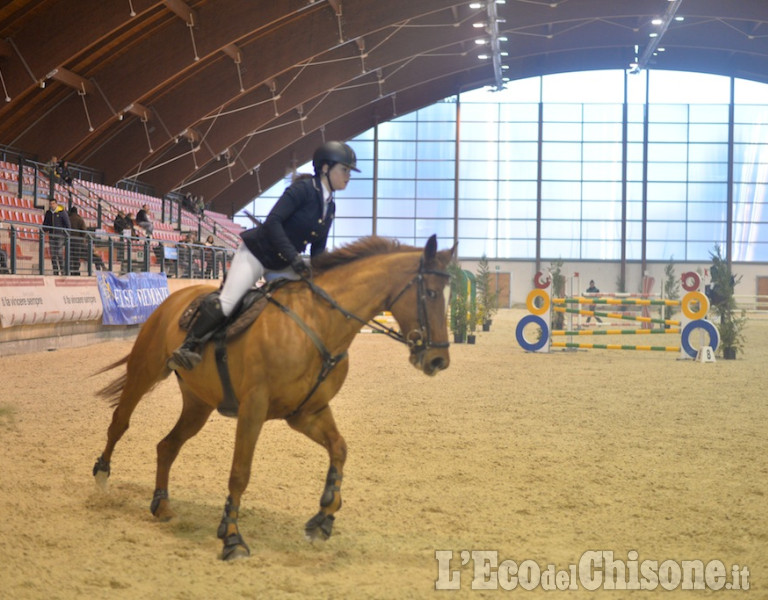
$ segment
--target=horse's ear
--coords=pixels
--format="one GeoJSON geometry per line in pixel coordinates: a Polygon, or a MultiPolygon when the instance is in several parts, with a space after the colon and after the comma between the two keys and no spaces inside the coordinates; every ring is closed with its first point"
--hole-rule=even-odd
{"type": "Polygon", "coordinates": [[[424,255],[427,260],[432,260],[435,258],[437,250],[437,241],[436,234],[433,234],[428,240],[425,246],[424,255]]]}

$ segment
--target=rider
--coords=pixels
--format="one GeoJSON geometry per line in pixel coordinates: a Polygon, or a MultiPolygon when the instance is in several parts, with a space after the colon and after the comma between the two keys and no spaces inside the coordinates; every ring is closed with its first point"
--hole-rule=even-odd
{"type": "Polygon", "coordinates": [[[313,160],[314,175],[301,175],[287,188],[272,209],[262,225],[241,233],[242,240],[233,258],[231,266],[219,293],[207,296],[199,307],[196,319],[192,324],[183,345],[174,351],[166,364],[171,370],[192,369],[201,361],[200,340],[219,326],[234,310],[244,295],[266,272],[285,271],[286,276],[307,276],[312,272],[300,254],[311,242],[311,256],[316,256],[325,250],[328,233],[335,215],[334,191],[346,189],[352,170],[357,171],[355,153],[349,145],[336,141],[328,141],[314,151],[313,160]]]}

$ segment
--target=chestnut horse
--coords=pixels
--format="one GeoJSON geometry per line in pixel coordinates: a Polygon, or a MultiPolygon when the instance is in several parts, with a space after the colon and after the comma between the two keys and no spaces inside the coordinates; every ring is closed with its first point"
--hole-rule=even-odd
{"type": "MultiPolygon", "coordinates": [[[[221,558],[227,560],[251,554],[237,526],[239,506],[250,477],[256,442],[264,422],[269,419],[285,419],[290,426],[326,448],[331,459],[318,513],[305,524],[305,533],[310,540],[330,537],[335,513],[341,506],[340,486],[348,447],[337,429],[329,403],[343,385],[348,369],[347,349],[364,324],[386,309],[391,312],[402,332],[384,331],[409,347],[411,364],[429,376],[449,366],[445,289],[449,278],[446,267],[455,256],[455,249],[437,251],[436,236],[430,237],[423,250],[378,237],[365,238],[314,259],[314,279],[292,282],[278,289],[254,324],[227,344],[231,386],[239,403],[233,459],[229,479],[229,493],[217,534],[224,542],[221,558]]],[[[93,470],[97,482],[105,488],[114,447],[128,428],[130,417],[143,396],[170,373],[165,362],[186,336],[179,324],[180,316],[195,298],[214,289],[209,286],[194,286],[172,293],[150,316],[139,333],[130,354],[99,372],[126,365],[126,372],[99,392],[115,408],[107,434],[107,443],[93,470]]],[[[202,362],[195,369],[176,372],[183,400],[182,412],[175,426],[157,446],[156,487],[150,510],[159,521],[173,518],[168,495],[169,471],[183,444],[200,431],[224,395],[212,346],[205,346],[202,362]]]]}

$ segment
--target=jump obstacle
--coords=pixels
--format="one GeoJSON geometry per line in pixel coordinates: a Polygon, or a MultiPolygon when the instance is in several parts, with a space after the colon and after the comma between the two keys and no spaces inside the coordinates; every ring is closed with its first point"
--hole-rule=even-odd
{"type": "Polygon", "coordinates": [[[701,337],[707,334],[710,342],[701,348],[710,347],[714,353],[719,344],[719,334],[716,327],[705,318],[709,310],[709,301],[705,294],[700,292],[701,280],[697,273],[687,272],[682,275],[682,285],[687,292],[682,300],[635,298],[590,297],[551,298],[546,290],[551,282],[551,278],[544,279],[539,272],[534,279],[536,288],[529,293],[526,305],[531,314],[525,316],[518,324],[516,331],[517,342],[525,351],[547,353],[552,348],[622,350],[678,352],[686,358],[697,358],[699,351],[690,344],[690,336],[699,329],[701,337]],[[665,328],[651,329],[560,330],[551,330],[551,312],[566,313],[633,321],[649,324],[660,324],[665,328]],[[680,345],[654,345],[610,344],[552,341],[555,336],[614,335],[637,335],[641,334],[680,335],[680,345]],[[615,312],[605,312],[567,307],[581,304],[600,305],[680,306],[684,316],[683,320],[661,319],[615,312]],[[524,330],[529,325],[536,325],[540,331],[538,339],[532,342],[525,339],[524,330]]]}

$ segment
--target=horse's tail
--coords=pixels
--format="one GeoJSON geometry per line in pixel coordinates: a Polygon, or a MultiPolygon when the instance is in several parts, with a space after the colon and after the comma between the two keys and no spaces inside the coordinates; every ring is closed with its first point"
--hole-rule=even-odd
{"type": "MultiPolygon", "coordinates": [[[[120,376],[98,391],[97,395],[108,401],[111,407],[116,407],[119,403],[121,394],[127,381],[127,371],[120,376]]],[[[109,371],[127,363],[129,359],[130,353],[117,361],[99,370],[93,375],[97,375],[109,371]]]]}

